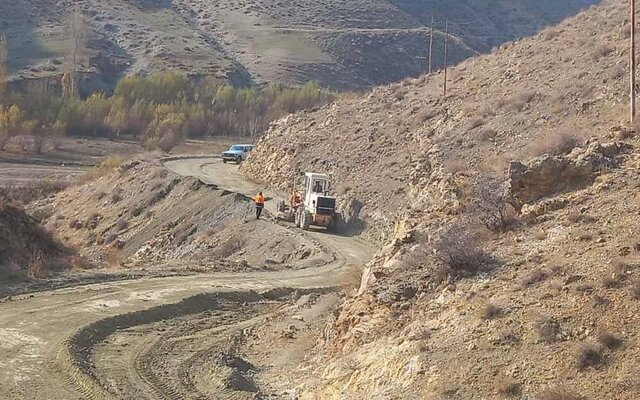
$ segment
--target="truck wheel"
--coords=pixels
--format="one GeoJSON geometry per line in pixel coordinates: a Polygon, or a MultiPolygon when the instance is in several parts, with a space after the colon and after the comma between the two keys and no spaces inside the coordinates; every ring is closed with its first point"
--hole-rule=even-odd
{"type": "Polygon", "coordinates": [[[310,212],[306,211],[303,211],[301,221],[301,228],[304,230],[308,230],[310,226],[312,217],[310,212]]]}
{"type": "Polygon", "coordinates": [[[236,159],[236,163],[239,164],[242,162],[242,158],[241,157],[237,157],[236,159]]]}
{"type": "Polygon", "coordinates": [[[294,223],[296,227],[301,227],[300,220],[301,214],[299,209],[298,211],[294,213],[294,223]]]}
{"type": "Polygon", "coordinates": [[[227,160],[226,159],[222,159],[222,161],[225,165],[227,162],[227,160]]]}

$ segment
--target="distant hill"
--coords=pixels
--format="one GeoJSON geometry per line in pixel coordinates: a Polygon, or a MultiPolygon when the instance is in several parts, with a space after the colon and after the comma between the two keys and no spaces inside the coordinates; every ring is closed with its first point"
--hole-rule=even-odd
{"type": "MultiPolygon", "coordinates": [[[[598,1],[594,0],[458,0],[454,1],[400,0],[229,0],[80,0],[80,10],[86,22],[86,50],[78,53],[85,73],[84,90],[109,89],[122,74],[142,74],[169,69],[179,70],[191,75],[213,75],[241,84],[270,81],[293,85],[313,80],[332,87],[346,89],[369,87],[416,75],[425,69],[431,16],[436,18],[433,64],[437,69],[442,65],[445,19],[450,19],[451,46],[450,61],[456,62],[509,40],[532,34],[543,26],[555,23],[598,1]]],[[[0,31],[8,40],[10,69],[13,81],[58,76],[69,67],[73,44],[68,23],[72,0],[18,0],[0,2],[0,31]]]]}

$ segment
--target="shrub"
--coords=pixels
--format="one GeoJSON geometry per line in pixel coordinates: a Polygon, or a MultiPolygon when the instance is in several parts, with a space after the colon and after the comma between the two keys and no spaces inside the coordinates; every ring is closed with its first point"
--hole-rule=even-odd
{"type": "Polygon", "coordinates": [[[482,117],[478,116],[476,116],[469,121],[468,129],[471,130],[472,130],[481,126],[485,124],[486,121],[482,117]]]}
{"type": "Polygon", "coordinates": [[[86,183],[107,175],[121,165],[124,159],[117,157],[111,157],[104,160],[98,165],[92,168],[79,178],[80,183],[86,183]]]}
{"type": "Polygon", "coordinates": [[[609,46],[604,44],[600,44],[595,47],[592,51],[591,56],[592,60],[596,61],[611,54],[614,50],[613,48],[609,46]]]}
{"type": "Polygon", "coordinates": [[[585,398],[563,387],[552,387],[543,390],[535,396],[535,400],[583,400],[585,398]]]}
{"type": "Polygon", "coordinates": [[[552,342],[558,339],[561,332],[561,326],[554,318],[546,316],[537,316],[534,321],[533,325],[535,330],[538,334],[541,339],[546,342],[552,342]]]}
{"type": "Polygon", "coordinates": [[[543,154],[556,155],[566,154],[570,152],[582,142],[581,136],[572,132],[566,131],[557,131],[547,135],[541,136],[535,140],[529,145],[528,150],[529,155],[534,156],[538,156],[543,154]]]}
{"type": "Polygon", "coordinates": [[[488,320],[493,319],[499,317],[503,314],[503,312],[502,308],[492,303],[487,303],[487,304],[483,306],[480,310],[480,317],[485,320],[488,320]]]}
{"type": "Polygon", "coordinates": [[[485,256],[480,247],[476,236],[470,232],[468,225],[463,223],[454,223],[443,230],[435,244],[436,255],[454,274],[461,275],[475,274],[482,265],[485,256]]]}
{"type": "Polygon", "coordinates": [[[516,397],[520,396],[521,392],[521,385],[511,377],[503,376],[497,380],[495,387],[495,391],[499,394],[507,396],[516,397]]]}
{"type": "Polygon", "coordinates": [[[492,178],[484,177],[477,180],[475,184],[476,190],[476,199],[474,206],[480,220],[487,228],[493,231],[503,231],[510,227],[515,220],[515,211],[508,201],[508,194],[503,184],[499,180],[492,178]]]}
{"type": "Polygon", "coordinates": [[[602,350],[601,346],[595,344],[587,343],[582,343],[578,348],[575,361],[576,367],[580,372],[587,368],[592,367],[596,367],[603,363],[604,359],[602,354],[602,350]]]}
{"type": "Polygon", "coordinates": [[[116,223],[116,229],[119,231],[121,231],[127,228],[128,226],[129,225],[127,220],[123,218],[120,218],[116,223]]]}
{"type": "Polygon", "coordinates": [[[630,293],[633,299],[638,300],[640,300],[640,281],[637,281],[633,282],[630,288],[630,293]]]}
{"type": "Polygon", "coordinates": [[[520,282],[523,287],[527,287],[537,283],[541,282],[547,278],[547,272],[543,270],[538,268],[525,276],[520,282]]]}
{"type": "Polygon", "coordinates": [[[616,336],[603,329],[601,329],[597,334],[596,338],[598,342],[607,348],[612,350],[618,348],[622,345],[622,340],[616,336]]]}

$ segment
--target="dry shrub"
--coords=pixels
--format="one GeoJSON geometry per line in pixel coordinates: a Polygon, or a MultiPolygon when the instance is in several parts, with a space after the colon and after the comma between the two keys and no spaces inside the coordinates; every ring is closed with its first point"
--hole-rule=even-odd
{"type": "Polygon", "coordinates": [[[482,266],[486,256],[480,248],[478,239],[476,235],[472,233],[468,224],[463,222],[459,222],[450,225],[443,230],[435,244],[436,256],[448,267],[450,272],[456,275],[462,276],[475,274],[482,266]]]}
{"type": "Polygon", "coordinates": [[[85,228],[91,230],[95,229],[99,224],[99,223],[102,218],[100,214],[96,212],[92,212],[86,220],[85,219],[84,226],[85,228]]]}
{"type": "Polygon", "coordinates": [[[140,215],[144,209],[144,207],[140,206],[136,206],[130,211],[130,215],[133,217],[136,217],[140,215]]]}
{"type": "Polygon", "coordinates": [[[118,188],[116,188],[111,194],[111,200],[112,204],[115,204],[119,202],[122,198],[122,190],[118,188]]]}
{"type": "Polygon", "coordinates": [[[630,288],[630,293],[633,299],[638,300],[640,300],[640,281],[637,281],[633,282],[630,288]]]}
{"type": "Polygon", "coordinates": [[[506,376],[502,376],[498,378],[498,379],[495,385],[495,392],[504,396],[516,397],[520,396],[521,392],[521,385],[511,377],[506,376]]]}
{"type": "Polygon", "coordinates": [[[616,336],[601,328],[598,332],[596,338],[599,343],[609,349],[612,350],[619,348],[623,344],[622,339],[616,336]]]}
{"type": "Polygon", "coordinates": [[[236,236],[232,236],[226,241],[215,249],[215,255],[224,258],[230,257],[232,255],[242,250],[246,243],[243,237],[236,236]]]}
{"type": "Polygon", "coordinates": [[[543,154],[556,155],[567,154],[583,142],[583,138],[579,135],[575,133],[566,131],[557,131],[550,134],[541,136],[532,142],[528,147],[527,151],[528,155],[535,157],[543,154]]]}
{"type": "Polygon", "coordinates": [[[47,180],[24,186],[10,185],[4,187],[0,187],[0,199],[4,199],[8,203],[23,206],[28,204],[36,200],[48,197],[69,187],[71,183],[61,180],[47,180]]]}
{"type": "Polygon", "coordinates": [[[359,289],[361,284],[363,272],[362,268],[356,265],[348,265],[343,275],[341,286],[343,292],[349,296],[355,295],[359,289]]]}
{"type": "Polygon", "coordinates": [[[496,137],[497,133],[498,132],[494,129],[489,127],[484,127],[486,128],[481,129],[478,134],[479,138],[483,141],[487,141],[492,139],[496,137]]]}
{"type": "Polygon", "coordinates": [[[77,179],[81,183],[87,183],[100,178],[109,174],[117,168],[122,164],[124,160],[118,157],[111,157],[102,161],[98,166],[94,167],[77,179]]]}
{"type": "Polygon", "coordinates": [[[604,362],[604,358],[602,353],[603,349],[600,345],[589,343],[583,343],[578,346],[575,361],[576,368],[580,371],[582,371],[590,367],[596,367],[600,365],[604,362]]]}
{"type": "Polygon", "coordinates": [[[542,32],[541,35],[542,39],[548,41],[558,37],[560,33],[557,29],[549,28],[542,32]]]}
{"type": "Polygon", "coordinates": [[[618,259],[611,267],[609,272],[602,277],[601,283],[604,288],[616,288],[621,286],[626,277],[626,264],[618,259]]]}
{"type": "Polygon", "coordinates": [[[535,400],[584,400],[585,398],[573,392],[566,388],[562,387],[553,387],[542,390],[535,396],[535,400]]]}
{"type": "Polygon", "coordinates": [[[478,179],[475,184],[476,192],[476,199],[474,203],[474,208],[480,220],[489,230],[496,231],[504,231],[513,226],[517,219],[516,212],[512,205],[508,201],[508,194],[506,189],[502,182],[495,178],[485,176],[478,179]]]}
{"type": "Polygon", "coordinates": [[[171,245],[179,246],[186,242],[189,237],[197,230],[197,226],[185,221],[178,226],[174,232],[174,238],[171,245]]]}
{"type": "Polygon", "coordinates": [[[598,44],[592,51],[591,56],[592,60],[597,61],[604,57],[605,57],[611,54],[614,50],[612,47],[605,44],[598,44]]]}
{"type": "Polygon", "coordinates": [[[485,124],[486,123],[485,119],[479,116],[476,116],[470,120],[468,126],[468,130],[472,130],[477,128],[485,124]]]}
{"type": "Polygon", "coordinates": [[[533,326],[538,335],[539,335],[540,339],[546,342],[551,342],[556,341],[561,333],[561,325],[552,317],[539,315],[534,320],[533,326]]]}
{"type": "Polygon", "coordinates": [[[117,268],[123,265],[123,257],[119,251],[116,247],[111,247],[104,251],[104,258],[107,265],[112,268],[117,268]]]}
{"type": "Polygon", "coordinates": [[[45,259],[44,252],[37,250],[30,255],[26,270],[28,278],[35,279],[40,279],[46,277],[45,259]]]}
{"type": "Polygon", "coordinates": [[[68,225],[70,229],[79,229],[83,227],[83,225],[77,218],[73,218],[70,220],[68,225]]]}
{"type": "Polygon", "coordinates": [[[503,311],[501,307],[495,304],[491,303],[486,303],[479,311],[479,315],[481,319],[485,320],[489,320],[497,318],[503,315],[503,311]]]}
{"type": "Polygon", "coordinates": [[[448,159],[443,162],[443,167],[445,171],[455,175],[467,172],[468,168],[467,164],[462,160],[458,159],[448,159]]]}
{"type": "Polygon", "coordinates": [[[547,272],[541,269],[536,269],[525,276],[520,282],[521,286],[526,287],[528,287],[534,284],[544,281],[547,277],[548,276],[547,272]]]}
{"type": "Polygon", "coordinates": [[[118,237],[117,234],[113,233],[109,233],[104,237],[103,242],[105,244],[110,244],[114,242],[117,238],[118,237]]]}
{"type": "Polygon", "coordinates": [[[415,114],[414,120],[416,125],[421,125],[432,118],[438,113],[433,109],[424,108],[419,111],[415,114]]]}
{"type": "Polygon", "coordinates": [[[408,92],[408,89],[405,87],[399,86],[395,91],[393,94],[395,100],[399,101],[403,100],[408,92]]]}
{"type": "Polygon", "coordinates": [[[128,228],[129,224],[127,220],[123,218],[120,218],[116,223],[116,225],[115,226],[118,231],[121,231],[127,228],[128,228]]]}

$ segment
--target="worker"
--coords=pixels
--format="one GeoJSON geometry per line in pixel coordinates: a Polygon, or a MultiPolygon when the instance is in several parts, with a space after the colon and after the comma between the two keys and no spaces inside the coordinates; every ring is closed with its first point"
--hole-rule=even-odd
{"type": "Polygon", "coordinates": [[[300,193],[297,190],[293,192],[290,199],[290,203],[291,207],[296,208],[302,203],[302,198],[300,193]]]}
{"type": "Polygon", "coordinates": [[[262,192],[260,192],[255,196],[256,214],[256,219],[260,219],[264,206],[265,201],[265,197],[264,197],[262,192]]]}

